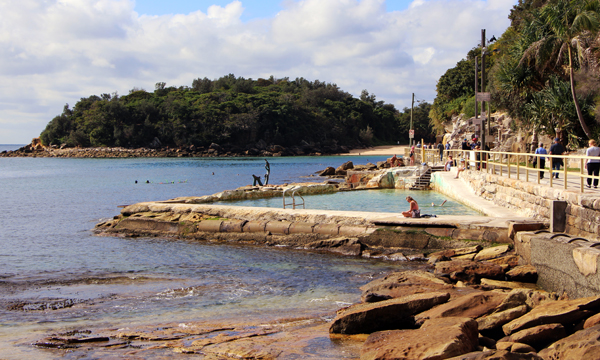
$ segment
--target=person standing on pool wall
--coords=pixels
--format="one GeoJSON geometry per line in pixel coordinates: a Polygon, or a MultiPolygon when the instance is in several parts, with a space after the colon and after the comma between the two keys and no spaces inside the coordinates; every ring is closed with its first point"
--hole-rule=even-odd
{"type": "Polygon", "coordinates": [[[410,205],[410,206],[409,210],[401,213],[405,217],[419,218],[420,216],[420,210],[417,202],[412,197],[408,196],[407,195],[406,200],[410,205]]]}

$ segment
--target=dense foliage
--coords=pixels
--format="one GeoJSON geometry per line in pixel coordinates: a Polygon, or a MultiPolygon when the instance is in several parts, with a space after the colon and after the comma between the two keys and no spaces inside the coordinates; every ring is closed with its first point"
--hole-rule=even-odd
{"type": "MultiPolygon", "coordinates": [[[[584,145],[586,138],[598,138],[600,130],[597,119],[600,100],[598,82],[599,69],[598,32],[600,25],[600,3],[596,0],[520,0],[510,12],[511,25],[498,40],[487,47],[491,68],[487,76],[489,80],[486,90],[492,92],[492,103],[496,109],[506,111],[530,132],[560,137],[573,146],[584,145]]],[[[465,105],[468,97],[473,95],[473,86],[461,92],[449,91],[445,79],[457,73],[462,82],[472,81],[474,69],[459,62],[458,66],[449,70],[438,82],[438,94],[432,110],[432,118],[437,126],[460,108],[460,104],[465,105]]]]}
{"type": "Polygon", "coordinates": [[[206,146],[212,143],[225,144],[242,148],[250,148],[260,141],[270,145],[293,146],[306,142],[327,145],[347,145],[351,146],[392,143],[404,138],[399,134],[399,114],[393,105],[379,101],[365,90],[359,100],[341,90],[334,84],[302,79],[245,79],[231,74],[215,80],[205,78],[193,80],[192,87],[166,87],[164,83],[157,83],[154,93],[134,88],[127,96],[105,94],[80,99],[71,110],[67,104],[61,115],[55,117],[40,135],[44,145],[100,146],[147,147],[158,143],[164,146],[206,146]]]}

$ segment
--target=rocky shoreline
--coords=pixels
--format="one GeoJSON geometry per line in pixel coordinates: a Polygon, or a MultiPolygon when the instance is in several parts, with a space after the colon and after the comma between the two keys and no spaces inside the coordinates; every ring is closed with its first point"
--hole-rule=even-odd
{"type": "Polygon", "coordinates": [[[257,144],[257,147],[245,149],[236,146],[213,144],[207,147],[198,147],[194,146],[173,148],[169,147],[145,148],[102,147],[76,148],[49,146],[44,146],[35,139],[32,143],[14,151],[0,151],[0,157],[55,157],[78,158],[108,158],[153,157],[265,157],[292,156],[315,156],[350,153],[351,148],[346,146],[313,144],[303,143],[299,146],[285,147],[278,145],[257,144]]]}

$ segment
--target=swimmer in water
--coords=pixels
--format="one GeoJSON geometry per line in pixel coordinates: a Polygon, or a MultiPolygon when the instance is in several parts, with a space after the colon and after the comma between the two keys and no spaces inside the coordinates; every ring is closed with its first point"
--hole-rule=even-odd
{"type": "Polygon", "coordinates": [[[446,200],[445,200],[439,205],[435,205],[432,201],[431,205],[432,207],[439,206],[441,207],[442,206],[448,201],[446,200]]]}

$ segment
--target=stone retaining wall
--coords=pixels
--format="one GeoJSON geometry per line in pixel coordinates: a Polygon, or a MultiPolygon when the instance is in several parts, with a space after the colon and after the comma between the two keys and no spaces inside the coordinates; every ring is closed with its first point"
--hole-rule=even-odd
{"type": "MultiPolygon", "coordinates": [[[[566,190],[537,184],[486,173],[474,171],[466,171],[461,174],[461,179],[466,182],[475,194],[498,205],[515,210],[517,214],[542,220],[550,220],[550,205],[553,200],[559,200],[568,202],[566,212],[567,220],[566,229],[567,233],[588,238],[594,240],[600,241],[600,197],[571,190],[566,190]]],[[[451,191],[451,189],[439,189],[443,191],[451,191]]]]}

